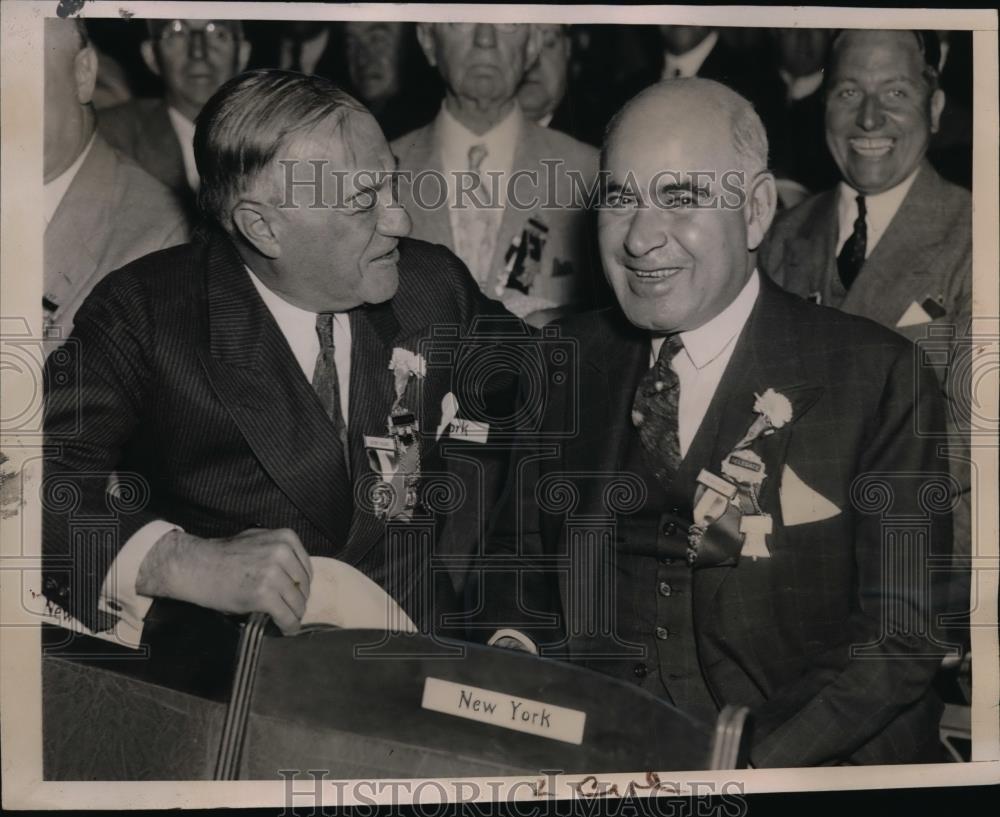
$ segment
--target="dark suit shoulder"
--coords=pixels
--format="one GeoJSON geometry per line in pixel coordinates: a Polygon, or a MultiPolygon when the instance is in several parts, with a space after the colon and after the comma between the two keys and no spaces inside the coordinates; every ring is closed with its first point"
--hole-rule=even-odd
{"type": "Polygon", "coordinates": [[[160,112],[165,107],[161,99],[141,98],[131,100],[109,108],[101,110],[97,114],[98,129],[108,140],[115,144],[122,139],[132,140],[137,138],[150,118],[160,112]]]}
{"type": "Polygon", "coordinates": [[[815,304],[789,292],[772,283],[762,281],[762,298],[766,299],[764,308],[769,312],[768,319],[788,321],[802,351],[809,351],[830,348],[881,346],[900,353],[912,349],[912,343],[900,334],[868,318],[852,314],[833,307],[815,304]]]}
{"type": "Polygon", "coordinates": [[[800,234],[804,229],[811,230],[818,220],[823,220],[835,205],[836,187],[808,197],[793,208],[779,212],[776,216],[765,240],[771,242],[800,234]]]}

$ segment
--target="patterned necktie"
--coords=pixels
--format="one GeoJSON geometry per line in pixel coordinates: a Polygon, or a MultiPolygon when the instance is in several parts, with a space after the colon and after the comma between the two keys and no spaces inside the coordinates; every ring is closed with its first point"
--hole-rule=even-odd
{"type": "Polygon", "coordinates": [[[638,430],[641,443],[650,456],[656,477],[664,487],[668,487],[675,477],[681,460],[678,432],[678,403],[680,392],[679,378],[670,365],[672,360],[684,347],[679,335],[675,334],[667,337],[661,346],[656,362],[642,378],[637,389],[632,410],[632,422],[638,430]]]}
{"type": "MultiPolygon", "coordinates": [[[[476,198],[486,201],[487,197],[481,193],[478,197],[468,196],[465,201],[465,209],[456,210],[459,215],[459,229],[456,238],[456,253],[466,264],[481,288],[485,287],[490,273],[496,238],[493,210],[476,206],[476,198]]],[[[471,146],[468,152],[468,170],[476,174],[474,192],[483,186],[482,175],[482,164],[489,153],[485,144],[476,144],[471,146]]]]}
{"type": "Polygon", "coordinates": [[[837,260],[838,273],[845,290],[849,290],[865,261],[867,245],[866,204],[863,194],[856,197],[858,215],[853,226],[853,231],[843,246],[837,260]]]}
{"type": "Polygon", "coordinates": [[[316,330],[321,346],[316,360],[312,381],[313,387],[328,416],[335,427],[340,444],[334,454],[334,472],[342,475],[333,487],[334,503],[337,513],[340,540],[337,545],[346,544],[353,507],[353,487],[350,476],[347,430],[341,409],[339,384],[335,359],[334,330],[334,313],[319,313],[316,322],[316,330]]]}

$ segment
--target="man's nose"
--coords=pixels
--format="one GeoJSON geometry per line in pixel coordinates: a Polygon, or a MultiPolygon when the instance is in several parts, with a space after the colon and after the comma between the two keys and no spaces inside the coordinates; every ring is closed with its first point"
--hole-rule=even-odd
{"type": "Polygon", "coordinates": [[[382,235],[397,237],[405,237],[409,235],[412,225],[412,221],[398,200],[393,199],[379,204],[380,209],[378,225],[378,230],[382,235]]]}
{"type": "Polygon", "coordinates": [[[190,59],[204,59],[206,54],[207,46],[206,35],[204,29],[189,29],[188,34],[188,55],[190,59]]]}
{"type": "Polygon", "coordinates": [[[863,99],[858,111],[857,122],[858,126],[867,131],[875,130],[883,124],[884,120],[884,112],[875,94],[866,94],[863,99]]]}
{"type": "Polygon", "coordinates": [[[491,48],[496,46],[496,30],[494,24],[477,24],[474,30],[474,42],[476,46],[484,48],[491,48]]]}
{"type": "Polygon", "coordinates": [[[624,243],[624,247],[631,257],[641,257],[658,248],[668,242],[666,218],[666,214],[658,209],[647,205],[640,205],[634,210],[624,243]]]}

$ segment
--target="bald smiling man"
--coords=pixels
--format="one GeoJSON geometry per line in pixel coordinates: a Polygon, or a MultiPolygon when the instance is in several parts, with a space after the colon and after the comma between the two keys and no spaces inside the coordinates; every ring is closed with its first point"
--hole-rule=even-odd
{"type": "Polygon", "coordinates": [[[756,723],[750,761],[756,766],[899,763],[936,760],[940,703],[930,685],[944,647],[927,633],[941,589],[921,572],[927,553],[947,554],[952,544],[947,501],[926,510],[921,495],[953,487],[933,444],[913,432],[916,411],[938,429],[944,423],[941,396],[932,374],[916,380],[911,343],[873,322],[801,301],[758,274],[755,254],[774,216],[776,196],[762,124],[747,101],[720,84],[699,78],[660,82],[633,99],[612,121],[601,161],[611,180],[598,227],[602,260],[619,305],[566,320],[562,331],[577,343],[578,357],[554,373],[538,441],[551,441],[574,416],[579,430],[553,455],[526,457],[490,547],[519,566],[522,584],[512,588],[501,575],[489,578],[485,591],[491,626],[507,629],[492,642],[537,649],[634,683],[709,725],[728,704],[750,707],[756,723]],[[600,551],[580,529],[594,519],[614,519],[614,541],[600,551]],[[896,539],[890,516],[920,518],[921,535],[896,539]],[[523,611],[550,613],[561,626],[549,628],[523,611]],[[586,411],[574,411],[576,394],[586,395],[586,411]]]}

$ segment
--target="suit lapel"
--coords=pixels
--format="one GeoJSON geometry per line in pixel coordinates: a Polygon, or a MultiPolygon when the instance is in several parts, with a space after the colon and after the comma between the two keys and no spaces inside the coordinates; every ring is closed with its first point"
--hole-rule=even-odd
{"type": "Polygon", "coordinates": [[[370,492],[377,479],[369,464],[364,443],[364,436],[387,437],[388,419],[394,398],[394,377],[389,367],[393,346],[399,327],[390,302],[376,306],[357,309],[351,313],[351,362],[348,433],[352,481],[354,485],[354,510],[347,546],[340,558],[346,562],[357,563],[384,532],[385,523],[375,517],[369,500],[370,492]]]}
{"type": "Polygon", "coordinates": [[[212,387],[233,418],[258,460],[288,499],[328,537],[336,549],[344,547],[337,518],[348,506],[351,488],[336,465],[341,444],[333,426],[270,313],[256,291],[240,259],[228,239],[215,236],[206,247],[208,255],[206,286],[210,338],[208,349],[198,352],[212,387]]]}
{"type": "MultiPolygon", "coordinates": [[[[447,178],[442,168],[440,153],[437,148],[436,121],[417,132],[400,161],[401,168],[415,174],[404,189],[408,191],[409,205],[406,210],[414,225],[413,236],[432,243],[439,243],[454,249],[454,241],[447,203],[450,196],[447,185],[440,192],[432,181],[419,182],[419,178],[431,179],[435,177],[443,180],[447,178]],[[439,195],[445,196],[444,206],[432,207],[439,195]],[[418,206],[417,199],[424,205],[418,206]]],[[[405,136],[399,141],[406,141],[409,137],[405,136]]]]}
{"type": "Polygon", "coordinates": [[[182,150],[177,134],[170,119],[165,103],[159,103],[152,109],[152,115],[142,119],[145,137],[142,143],[144,151],[143,164],[159,169],[154,175],[163,180],[172,190],[186,190],[188,185],[182,150]]]}
{"type": "Polygon", "coordinates": [[[539,160],[546,153],[539,141],[539,133],[542,129],[524,117],[521,122],[512,165],[514,171],[528,171],[519,177],[516,187],[516,195],[519,201],[534,201],[537,205],[530,211],[507,205],[504,209],[490,267],[490,275],[487,291],[492,292],[503,275],[506,254],[513,241],[520,234],[528,220],[533,217],[538,218],[538,203],[541,199],[542,189],[532,180],[545,178],[544,169],[539,160]]]}
{"type": "Polygon", "coordinates": [[[947,239],[942,224],[935,214],[934,205],[941,199],[937,192],[938,177],[929,164],[925,161],[906,196],[882,237],[866,261],[842,305],[843,310],[870,318],[886,326],[894,326],[915,298],[920,302],[926,295],[933,294],[927,291],[933,280],[934,259],[947,239]]]}
{"type": "Polygon", "coordinates": [[[803,281],[808,282],[806,294],[820,293],[823,304],[835,304],[840,302],[846,294],[840,282],[836,259],[836,247],[839,230],[837,208],[838,188],[834,188],[820,195],[811,217],[805,222],[797,235],[790,239],[788,264],[794,269],[787,274],[786,281],[796,292],[801,291],[798,282],[803,281]]]}
{"type": "Polygon", "coordinates": [[[98,133],[89,154],[82,164],[45,229],[44,240],[45,295],[62,308],[71,303],[77,293],[93,285],[89,280],[80,278],[81,271],[95,272],[101,267],[102,253],[100,248],[109,227],[109,209],[114,201],[112,197],[94,197],[92,191],[114,185],[115,160],[110,148],[98,133]],[[72,260],[72,265],[62,269],[57,268],[58,262],[72,260]]]}
{"type": "MultiPolygon", "coordinates": [[[[822,387],[811,382],[797,355],[797,329],[782,306],[782,299],[791,298],[761,275],[761,290],[756,304],[738,339],[732,356],[693,445],[711,454],[700,466],[719,475],[722,461],[740,440],[756,417],[753,407],[757,396],[770,388],[787,397],[793,405],[793,420],[753,446],[764,460],[767,475],[760,494],[762,507],[774,517],[776,535],[781,535],[780,503],[778,497],[778,488],[789,442],[795,430],[795,422],[812,406],[822,393],[822,387]]],[[[733,570],[723,567],[698,570],[698,580],[711,598],[733,570]]],[[[693,495],[697,470],[693,470],[689,487],[693,495]]]]}

